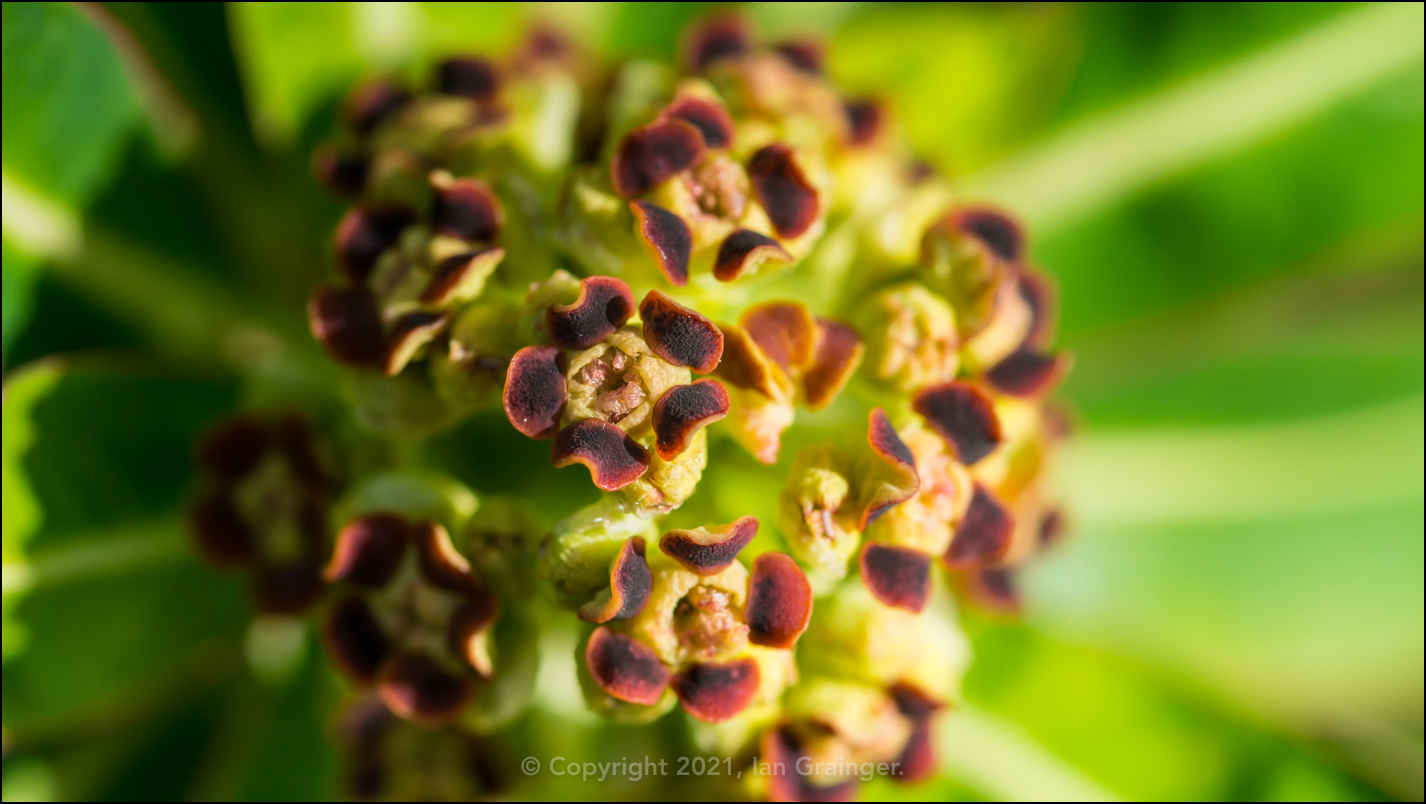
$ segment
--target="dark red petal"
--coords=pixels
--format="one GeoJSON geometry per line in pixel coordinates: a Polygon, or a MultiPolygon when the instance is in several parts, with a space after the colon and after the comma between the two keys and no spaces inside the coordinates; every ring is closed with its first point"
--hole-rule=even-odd
{"type": "Polygon", "coordinates": [[[867,543],[861,552],[860,565],[863,581],[873,596],[886,605],[916,612],[923,610],[929,598],[931,556],[918,550],[876,543],[867,543]]]}
{"type": "Polygon", "coordinates": [[[451,315],[448,311],[414,310],[402,315],[392,324],[382,365],[383,374],[394,377],[409,363],[420,349],[428,344],[447,328],[451,315]]]}
{"type": "Polygon", "coordinates": [[[849,326],[830,319],[817,318],[819,334],[814,363],[801,377],[806,405],[812,411],[819,410],[829,404],[842,390],[861,362],[865,348],[857,332],[849,326]]]}
{"type": "Polygon", "coordinates": [[[995,450],[1002,439],[1001,428],[990,396],[977,386],[963,381],[951,381],[920,389],[913,398],[913,408],[945,441],[958,461],[967,466],[972,466],[995,450]]]}
{"type": "Polygon", "coordinates": [[[602,626],[592,633],[585,651],[586,667],[593,681],[605,692],[617,699],[635,704],[650,705],[657,704],[670,680],[670,670],[650,647],[626,635],[614,632],[602,626]]]}
{"type": "Polygon", "coordinates": [[[344,154],[330,146],[319,146],[313,153],[311,166],[314,177],[329,190],[339,195],[350,197],[359,195],[365,187],[370,164],[368,159],[362,155],[344,154]]]}
{"type": "Polygon", "coordinates": [[[760,555],[754,560],[745,610],[745,621],[749,628],[749,640],[754,644],[776,648],[791,648],[809,624],[813,606],[813,590],[805,574],[792,558],[785,553],[769,552],[760,555]]]}
{"type": "Polygon", "coordinates": [[[919,478],[912,453],[899,436],[882,408],[874,408],[870,415],[869,422],[868,441],[873,451],[884,463],[886,468],[891,471],[894,481],[880,484],[866,502],[859,527],[864,530],[892,506],[904,502],[916,493],[919,488],[919,478]]]}
{"type": "Polygon", "coordinates": [[[380,316],[375,297],[367,290],[360,288],[340,288],[325,286],[315,291],[308,305],[309,326],[314,336],[333,359],[345,364],[358,367],[374,367],[383,359],[385,343],[380,316]]]}
{"type": "Polygon", "coordinates": [[[723,324],[718,326],[724,338],[724,355],[717,369],[717,375],[736,387],[754,390],[773,400],[783,399],[786,395],[786,377],[772,360],[765,355],[746,330],[739,326],[723,324]]]}
{"type": "Polygon", "coordinates": [[[1010,216],[993,209],[981,207],[964,207],[951,212],[951,220],[957,229],[978,239],[987,245],[997,257],[1011,263],[1018,263],[1023,259],[1024,245],[1023,232],[1018,222],[1010,216]]]}
{"type": "Polygon", "coordinates": [[[689,530],[671,530],[661,536],[659,543],[660,549],[689,571],[701,576],[716,575],[731,566],[738,554],[756,535],[759,521],[753,516],[744,516],[733,522],[713,529],[706,533],[689,530]]]}
{"type": "Polygon", "coordinates": [[[1047,393],[1068,372],[1069,359],[1061,353],[1046,354],[1030,348],[1022,347],[988,370],[985,375],[986,381],[999,392],[1010,396],[1031,397],[1047,393]]]}
{"type": "Polygon", "coordinates": [[[189,524],[197,547],[204,557],[213,564],[220,567],[229,567],[241,565],[253,559],[257,552],[257,542],[248,526],[238,514],[234,507],[229,493],[220,491],[214,493],[195,504],[189,514],[189,524]]]}
{"type": "Polygon", "coordinates": [[[706,147],[710,149],[723,149],[732,145],[734,134],[734,124],[728,112],[719,104],[711,100],[690,96],[686,96],[676,100],[663,110],[662,116],[681,120],[695,127],[701,134],[706,147]]]}
{"type": "Polygon", "coordinates": [[[775,301],[761,304],[747,310],[740,316],[739,323],[758,345],[761,351],[786,371],[809,368],[815,359],[818,331],[817,323],[805,305],[799,302],[775,301]]]}
{"type": "Polygon", "coordinates": [[[1042,350],[1052,341],[1056,320],[1056,293],[1052,280],[1040,273],[1026,268],[1021,271],[1018,279],[1020,294],[1030,308],[1032,316],[1031,328],[1025,339],[1024,345],[1042,350]]]}
{"type": "Polygon", "coordinates": [[[378,588],[387,584],[398,570],[409,539],[409,525],[402,516],[391,513],[373,513],[351,520],[339,531],[332,557],[324,575],[331,582],[345,581],[372,588],[378,588]]]}
{"type": "Polygon", "coordinates": [[[381,669],[378,688],[381,699],[392,712],[403,718],[429,724],[442,723],[459,714],[469,700],[472,691],[468,680],[458,676],[423,654],[402,654],[392,657],[381,669]]]}
{"type": "Polygon", "coordinates": [[[486,675],[491,668],[483,666],[486,658],[473,647],[477,638],[493,625],[499,613],[499,599],[488,591],[479,590],[470,593],[452,615],[447,632],[448,648],[479,674],[486,675]]]}
{"type": "Polygon", "coordinates": [[[791,802],[838,802],[854,800],[858,791],[858,780],[854,778],[829,786],[816,786],[808,783],[808,775],[798,771],[809,767],[807,762],[800,762],[807,755],[802,749],[796,734],[789,727],[781,726],[765,731],[761,743],[760,763],[765,763],[770,772],[767,778],[769,800],[791,802]]]}
{"type": "Polygon", "coordinates": [[[652,424],[656,437],[656,452],[666,460],[671,460],[683,452],[696,432],[705,426],[726,417],[731,405],[727,390],[716,380],[704,378],[690,384],[675,386],[664,393],[656,402],[652,410],[652,424]]]}
{"type": "Polygon", "coordinates": [[[426,580],[435,586],[455,592],[464,593],[476,589],[479,583],[472,573],[470,563],[455,547],[445,527],[433,521],[424,520],[410,526],[409,533],[416,550],[419,566],[426,580]]]}
{"type": "Polygon", "coordinates": [[[1059,508],[1052,508],[1044,512],[1041,518],[1038,537],[1040,549],[1047,549],[1058,543],[1063,536],[1065,528],[1065,515],[1059,508]]]}
{"type": "Polygon", "coordinates": [[[403,230],[415,221],[415,215],[402,205],[364,208],[358,207],[350,209],[339,222],[334,235],[334,251],[338,265],[346,276],[356,283],[362,283],[369,277],[381,253],[396,244],[403,230]]]}
{"type": "Polygon", "coordinates": [[[882,106],[874,100],[867,99],[847,100],[844,107],[848,123],[848,143],[855,147],[864,146],[874,141],[886,126],[886,115],[882,106]]]}
{"type": "Polygon", "coordinates": [[[558,348],[549,346],[530,346],[519,350],[510,361],[503,393],[504,410],[511,424],[521,433],[531,438],[544,439],[555,435],[567,398],[564,355],[558,348]]]}
{"type": "Polygon", "coordinates": [[[714,263],[713,272],[716,279],[725,282],[730,282],[750,271],[763,262],[768,261],[784,263],[789,261],[793,258],[776,240],[749,229],[739,229],[728,236],[721,244],[714,263]]]}
{"type": "Polygon", "coordinates": [[[632,292],[624,281],[610,276],[593,276],[581,280],[578,297],[569,305],[552,305],[546,312],[547,328],[551,339],[555,344],[568,349],[588,349],[624,325],[633,314],[635,302],[632,292]]]}
{"type": "Polygon", "coordinates": [[[1003,555],[1010,545],[1014,529],[1014,518],[1006,506],[981,484],[976,483],[970,505],[962,520],[955,528],[951,543],[943,558],[944,563],[951,568],[964,568],[992,563],[1003,555]]]}
{"type": "Polygon", "coordinates": [[[496,238],[503,224],[504,216],[502,205],[493,190],[482,181],[471,177],[451,180],[432,182],[434,191],[430,216],[432,228],[438,233],[463,240],[491,242],[496,238]]]}
{"type": "Polygon", "coordinates": [[[611,178],[616,192],[627,198],[638,196],[656,187],[676,174],[697,164],[703,159],[705,152],[704,138],[699,129],[690,123],[675,119],[662,119],[628,132],[620,141],[611,164],[611,178]]]}
{"type": "Polygon", "coordinates": [[[303,483],[318,490],[325,490],[330,480],[318,454],[317,440],[308,421],[299,414],[288,414],[281,417],[275,425],[273,434],[280,450],[285,457],[291,470],[296,473],[303,483]]]}
{"type": "Polygon", "coordinates": [[[911,733],[898,759],[899,764],[894,780],[903,783],[913,783],[921,781],[932,775],[937,767],[937,760],[935,755],[932,722],[930,718],[911,719],[911,733]]]}
{"type": "Polygon", "coordinates": [[[357,681],[368,682],[373,681],[391,649],[390,642],[373,615],[366,601],[359,597],[349,596],[333,606],[325,622],[324,639],[336,667],[357,681]]]}
{"type": "Polygon", "coordinates": [[[909,718],[917,719],[929,717],[944,707],[943,703],[916,686],[907,682],[899,682],[890,687],[889,691],[900,713],[909,718]]]}
{"type": "Polygon", "coordinates": [[[219,422],[208,430],[204,435],[198,449],[198,459],[201,465],[217,478],[226,481],[236,480],[257,468],[268,447],[269,439],[266,427],[261,421],[249,416],[235,416],[219,422]]]}
{"type": "Polygon", "coordinates": [[[683,306],[659,290],[650,290],[643,299],[639,307],[644,339],[655,354],[673,365],[688,367],[699,374],[708,374],[718,366],[723,354],[724,333],[708,319],[691,308],[683,306]]]}
{"type": "Polygon", "coordinates": [[[479,283],[482,288],[492,266],[499,263],[505,256],[505,248],[493,247],[455,254],[444,259],[435,266],[429,279],[419,298],[422,303],[439,306],[446,306],[458,301],[469,300],[476,295],[475,283],[479,283]]]}
{"type": "Polygon", "coordinates": [[[320,565],[305,560],[261,569],[255,576],[252,591],[255,609],[264,614],[295,616],[303,613],[315,603],[323,591],[322,571],[320,565]]]}
{"type": "Polygon", "coordinates": [[[679,216],[664,208],[647,201],[637,200],[629,202],[635,218],[638,237],[648,250],[662,273],[671,284],[681,287],[687,284],[688,266],[692,248],[692,235],[687,225],[679,216]]]}
{"type": "Polygon", "coordinates": [[[583,419],[561,430],[555,436],[552,454],[552,464],[557,468],[579,463],[589,468],[595,486],[606,491],[616,491],[636,481],[648,470],[649,458],[644,448],[631,438],[619,426],[597,419],[583,419]]]}
{"type": "Polygon", "coordinates": [[[695,664],[672,678],[671,683],[685,710],[694,717],[707,723],[718,723],[733,717],[746,708],[759,687],[760,677],[757,663],[751,658],[716,664],[695,664]]]}
{"type": "Polygon", "coordinates": [[[951,578],[961,595],[977,606],[994,614],[1015,615],[1021,611],[1023,604],[1015,582],[1014,570],[1008,567],[976,567],[953,573],[951,578]]]}
{"type": "Polygon", "coordinates": [[[373,79],[360,84],[348,95],[343,104],[343,117],[347,124],[358,134],[364,136],[369,133],[383,120],[406,105],[412,96],[403,88],[383,79],[373,79]]]}
{"type": "Polygon", "coordinates": [[[498,92],[500,85],[500,77],[497,67],[488,60],[474,57],[458,57],[445,60],[438,64],[436,70],[436,89],[443,94],[466,97],[475,100],[486,100],[491,98],[498,92]]]}
{"type": "Polygon", "coordinates": [[[689,72],[700,72],[717,60],[723,58],[743,55],[750,50],[752,37],[747,21],[737,14],[721,14],[702,20],[691,27],[687,33],[684,48],[684,62],[689,72]]]}
{"type": "Polygon", "coordinates": [[[771,144],[754,153],[748,165],[748,173],[759,202],[766,212],[778,236],[787,239],[798,237],[812,225],[818,214],[818,200],[816,191],[796,163],[791,148],[781,144],[771,144]]]}
{"type": "Polygon", "coordinates": [[[652,576],[646,560],[646,546],[644,538],[635,536],[625,541],[611,566],[609,590],[581,608],[578,613],[580,618],[590,622],[603,623],[618,619],[627,619],[638,615],[647,603],[652,590],[652,576]]]}
{"type": "Polygon", "coordinates": [[[825,56],[824,49],[820,41],[812,39],[805,39],[782,42],[774,46],[774,50],[796,68],[804,72],[815,75],[820,75],[824,72],[825,56]]]}

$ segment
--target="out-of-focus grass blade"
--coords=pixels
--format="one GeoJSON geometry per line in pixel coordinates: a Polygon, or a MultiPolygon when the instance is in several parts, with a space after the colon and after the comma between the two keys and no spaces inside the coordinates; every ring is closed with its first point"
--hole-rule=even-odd
{"type": "Polygon", "coordinates": [[[1420,4],[1375,4],[1345,13],[1307,32],[1245,60],[1116,112],[1079,124],[1020,155],[968,178],[966,191],[1016,209],[1040,232],[1063,226],[1148,183],[1258,141],[1312,115],[1390,75],[1421,61],[1425,24],[1420,4]]]}

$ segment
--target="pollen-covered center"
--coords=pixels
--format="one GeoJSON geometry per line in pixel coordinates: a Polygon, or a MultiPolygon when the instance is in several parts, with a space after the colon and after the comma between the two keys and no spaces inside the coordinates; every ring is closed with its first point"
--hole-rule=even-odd
{"type": "Polygon", "coordinates": [[[701,212],[725,220],[736,220],[742,217],[745,210],[750,190],[747,175],[738,163],[724,156],[707,159],[690,172],[685,181],[701,212]]]}
{"type": "Polygon", "coordinates": [[[609,347],[602,355],[583,366],[575,375],[574,382],[586,387],[585,393],[593,397],[592,409],[600,416],[611,423],[617,424],[648,399],[649,394],[629,355],[616,347],[609,347]]]}
{"type": "Polygon", "coordinates": [[[429,656],[456,659],[450,652],[448,636],[451,620],[462,601],[461,597],[429,582],[420,570],[414,552],[409,550],[395,579],[371,598],[373,612],[382,625],[385,632],[393,641],[414,653],[423,653],[429,656]]]}
{"type": "Polygon", "coordinates": [[[747,644],[749,628],[742,620],[730,593],[714,587],[700,584],[688,592],[677,604],[674,611],[674,630],[680,646],[691,660],[709,660],[723,654],[735,652],[747,644]]]}
{"type": "Polygon", "coordinates": [[[283,455],[275,451],[269,451],[255,470],[238,484],[233,494],[233,504],[239,515],[249,526],[258,540],[260,557],[278,563],[300,559],[306,552],[303,531],[303,511],[309,492],[283,455]]]}

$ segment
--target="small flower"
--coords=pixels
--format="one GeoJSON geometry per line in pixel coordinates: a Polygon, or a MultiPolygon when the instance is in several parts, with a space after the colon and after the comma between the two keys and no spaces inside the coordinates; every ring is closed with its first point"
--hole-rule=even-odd
{"type": "Polygon", "coordinates": [[[775,701],[787,680],[785,672],[765,673],[764,668],[790,661],[790,651],[811,620],[812,592],[806,577],[788,555],[765,552],[754,559],[751,572],[736,560],[738,552],[756,535],[757,521],[751,516],[714,529],[674,530],[661,535],[657,552],[649,553],[642,537],[627,539],[609,569],[609,586],[580,611],[581,618],[597,624],[582,647],[582,671],[587,675],[591,704],[601,711],[637,717],[669,707],[674,696],[692,717],[708,723],[726,722],[753,704],[775,701]]]}
{"type": "Polygon", "coordinates": [[[500,752],[495,741],[453,726],[434,728],[419,726],[394,716],[379,700],[365,697],[349,701],[339,713],[336,736],[343,758],[342,790],[350,799],[365,801],[375,800],[468,801],[499,793],[508,783],[502,777],[500,752]]]}
{"type": "Polygon", "coordinates": [[[317,601],[323,590],[321,569],[327,549],[326,516],[335,485],[320,455],[316,438],[306,420],[295,414],[274,418],[236,416],[215,424],[204,437],[197,454],[208,488],[189,511],[189,524],[198,549],[215,566],[242,569],[250,573],[253,603],[260,612],[272,614],[300,614],[317,601]]]}
{"type": "Polygon", "coordinates": [[[373,512],[349,521],[339,532],[336,547],[325,574],[328,581],[344,587],[344,594],[329,608],[324,627],[327,646],[337,666],[357,684],[374,685],[384,703],[399,716],[420,722],[443,723],[457,716],[470,701],[475,686],[491,678],[496,669],[491,651],[491,630],[501,609],[498,598],[485,588],[465,557],[453,547],[447,528],[431,519],[414,521],[394,512],[373,512]]]}

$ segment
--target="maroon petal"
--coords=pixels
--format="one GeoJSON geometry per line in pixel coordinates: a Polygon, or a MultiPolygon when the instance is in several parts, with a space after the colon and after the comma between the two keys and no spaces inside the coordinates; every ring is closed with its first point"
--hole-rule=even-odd
{"type": "Polygon", "coordinates": [[[736,387],[754,390],[773,400],[782,400],[787,398],[790,387],[785,375],[771,359],[765,355],[746,330],[739,326],[723,324],[718,326],[724,339],[723,358],[717,367],[717,375],[736,387]]]}
{"type": "Polygon", "coordinates": [[[387,344],[382,366],[383,373],[389,376],[399,374],[422,347],[428,344],[447,328],[451,314],[447,311],[440,312],[416,310],[405,314],[393,322],[387,344]]]}
{"type": "Polygon", "coordinates": [[[664,109],[661,115],[667,118],[677,119],[692,125],[701,133],[705,146],[710,149],[723,149],[731,146],[734,135],[734,124],[728,112],[719,104],[711,100],[690,96],[686,96],[676,100],[664,109]]]}
{"type": "Polygon", "coordinates": [[[819,214],[817,193],[795,161],[792,150],[787,145],[771,144],[754,153],[748,165],[748,174],[759,202],[766,212],[778,236],[785,239],[795,238],[807,231],[819,214]]]}
{"type": "Polygon", "coordinates": [[[208,430],[203,437],[198,449],[198,459],[201,465],[220,480],[230,481],[235,480],[253,471],[267,451],[269,440],[267,429],[261,421],[249,416],[234,416],[218,423],[208,430]]]}
{"type": "Polygon", "coordinates": [[[189,514],[189,524],[197,546],[202,555],[215,566],[224,567],[239,566],[252,560],[257,552],[257,542],[248,526],[238,514],[228,493],[217,491],[194,505],[189,514]]]}
{"type": "Polygon", "coordinates": [[[320,565],[305,560],[264,568],[255,575],[252,592],[255,608],[263,614],[295,616],[303,613],[317,601],[323,590],[322,570],[320,565]]]}
{"type": "Polygon", "coordinates": [[[951,221],[957,229],[978,239],[987,245],[995,255],[1006,262],[1018,263],[1023,259],[1024,245],[1023,230],[1015,219],[997,210],[983,207],[964,207],[951,212],[951,221]]]}
{"type": "Polygon", "coordinates": [[[923,610],[929,598],[931,556],[913,549],[869,542],[863,548],[860,558],[860,565],[863,581],[873,596],[886,605],[916,612],[923,610]]]}
{"type": "Polygon", "coordinates": [[[1062,539],[1065,529],[1065,516],[1062,510],[1055,508],[1049,508],[1041,517],[1038,536],[1039,548],[1043,550],[1052,547],[1062,539]]]}
{"type": "Polygon", "coordinates": [[[326,579],[332,582],[345,581],[372,588],[384,587],[397,572],[409,539],[409,525],[403,517],[390,513],[373,513],[355,519],[347,523],[338,534],[333,554],[325,572],[326,579]]]}
{"type": "Polygon", "coordinates": [[[628,285],[622,280],[607,276],[593,276],[581,280],[578,297],[569,305],[552,305],[546,312],[547,329],[554,343],[568,349],[588,349],[624,325],[634,312],[634,297],[628,285]]]}
{"type": "Polygon", "coordinates": [[[640,304],[639,308],[644,338],[653,352],[672,365],[688,367],[699,374],[708,374],[718,366],[723,354],[724,336],[722,331],[708,319],[691,308],[683,306],[659,290],[650,290],[640,304]]]}
{"type": "Polygon", "coordinates": [[[775,45],[773,49],[795,67],[803,72],[814,75],[820,75],[824,72],[825,54],[821,41],[813,39],[803,39],[783,42],[775,45]]]}
{"type": "Polygon", "coordinates": [[[606,693],[619,700],[642,705],[652,705],[658,703],[670,681],[670,670],[650,647],[626,635],[614,632],[602,626],[592,633],[585,651],[586,667],[593,681],[606,693]]]}
{"type": "Polygon", "coordinates": [[[913,407],[946,442],[958,461],[967,466],[972,466],[995,450],[1003,438],[991,397],[976,385],[962,381],[952,381],[920,389],[913,398],[913,407]]]}
{"type": "Polygon", "coordinates": [[[415,216],[409,209],[399,206],[365,208],[357,207],[348,211],[339,222],[334,235],[334,249],[338,265],[346,276],[356,283],[362,283],[369,277],[381,253],[396,244],[403,230],[415,221],[415,216]]]}
{"type": "Polygon", "coordinates": [[[720,281],[729,282],[755,270],[763,262],[787,263],[793,258],[776,240],[749,229],[739,229],[728,236],[721,244],[713,268],[714,277],[720,281]]]}
{"type": "Polygon", "coordinates": [[[511,359],[507,373],[503,396],[504,409],[511,424],[521,433],[531,438],[544,439],[555,435],[567,398],[564,355],[558,348],[547,346],[530,346],[519,350],[511,359]]]}
{"type": "Polygon", "coordinates": [[[695,718],[708,723],[718,723],[733,717],[746,708],[759,687],[760,677],[757,663],[751,658],[716,664],[695,664],[672,678],[671,683],[685,710],[695,718]]]}
{"type": "Polygon", "coordinates": [[[656,187],[676,174],[697,164],[703,159],[705,151],[704,139],[699,129],[690,123],[675,119],[662,119],[628,132],[619,143],[611,164],[611,176],[614,188],[622,196],[630,198],[640,195],[656,187]]]}
{"type": "Polygon", "coordinates": [[[1030,308],[1032,316],[1032,324],[1024,342],[1026,346],[1043,349],[1052,341],[1056,322],[1055,317],[1056,293],[1052,280],[1038,272],[1023,267],[1018,278],[1020,294],[1030,308]]]}
{"type": "Polygon", "coordinates": [[[580,618],[593,623],[600,623],[631,618],[638,615],[647,603],[652,590],[652,576],[646,560],[646,546],[644,538],[635,536],[625,540],[611,567],[610,587],[580,609],[578,613],[580,618]]]}
{"type": "Polygon", "coordinates": [[[490,272],[505,256],[505,248],[493,247],[456,254],[446,258],[437,264],[419,298],[422,303],[438,306],[447,306],[459,301],[473,300],[484,287],[484,283],[490,272]]]}
{"type": "Polygon", "coordinates": [[[858,791],[858,780],[854,778],[829,786],[816,786],[809,783],[807,775],[797,769],[807,767],[807,763],[802,761],[807,755],[802,749],[796,734],[788,727],[782,726],[767,730],[761,741],[761,761],[771,770],[767,778],[769,800],[791,802],[841,802],[854,800],[858,791]]]}
{"type": "Polygon", "coordinates": [[[888,690],[900,713],[907,718],[916,719],[929,718],[945,706],[940,701],[934,698],[916,686],[907,682],[898,682],[888,690]]]}
{"type": "Polygon", "coordinates": [[[486,591],[480,590],[471,593],[451,617],[447,632],[448,648],[481,676],[489,676],[492,670],[489,664],[489,655],[480,645],[479,637],[493,625],[499,613],[499,602],[496,596],[486,591]]]}
{"type": "Polygon", "coordinates": [[[791,648],[809,624],[813,606],[813,590],[805,574],[792,558],[785,553],[769,552],[760,555],[754,560],[745,610],[745,621],[749,627],[749,641],[754,644],[776,648],[791,648]]]}
{"type": "Polygon", "coordinates": [[[912,685],[900,681],[889,690],[899,710],[911,723],[912,732],[899,757],[899,767],[895,779],[906,784],[922,780],[935,771],[937,763],[934,748],[932,725],[932,717],[943,705],[912,685]]]}
{"type": "Polygon", "coordinates": [[[419,566],[427,581],[438,587],[460,593],[470,592],[477,588],[479,583],[472,573],[470,563],[455,547],[445,526],[426,519],[410,526],[409,535],[415,547],[419,566]]]}
{"type": "Polygon", "coordinates": [[[361,597],[349,596],[333,606],[324,624],[324,639],[336,667],[357,681],[368,682],[374,680],[391,647],[390,642],[373,615],[367,603],[361,597]]]}
{"type": "Polygon", "coordinates": [[[314,337],[320,342],[331,357],[339,362],[356,367],[373,367],[382,360],[385,350],[385,342],[380,316],[375,297],[367,290],[360,288],[343,289],[325,285],[314,293],[308,304],[309,325],[314,337]]]}
{"type": "Polygon", "coordinates": [[[855,330],[844,324],[827,318],[818,318],[816,322],[819,332],[813,365],[804,372],[801,378],[806,406],[813,411],[819,410],[827,405],[839,394],[859,365],[865,350],[864,344],[855,330]]]}
{"type": "Polygon", "coordinates": [[[330,146],[319,146],[313,153],[311,165],[313,176],[329,190],[341,196],[352,197],[359,195],[365,187],[370,164],[369,160],[362,155],[344,154],[330,146]]]}
{"type": "Polygon", "coordinates": [[[393,713],[407,719],[429,724],[442,723],[457,715],[469,701],[471,690],[470,683],[423,654],[401,654],[394,657],[382,667],[377,689],[382,700],[393,713]]]}
{"type": "Polygon", "coordinates": [[[817,323],[805,305],[799,302],[774,301],[758,305],[747,310],[740,316],[739,323],[758,345],[762,352],[779,365],[784,371],[805,369],[811,366],[815,358],[818,332],[817,323]]]}
{"type": "Polygon", "coordinates": [[[688,277],[688,265],[692,247],[692,235],[686,223],[676,214],[664,208],[647,201],[637,200],[629,202],[635,218],[638,237],[648,250],[659,268],[671,284],[680,287],[686,285],[688,277]]]}
{"type": "Polygon", "coordinates": [[[484,59],[473,57],[458,57],[445,60],[438,64],[436,70],[436,89],[443,94],[459,96],[477,100],[486,100],[491,98],[499,91],[500,79],[498,70],[494,64],[484,59]]]}
{"type": "Polygon", "coordinates": [[[616,491],[634,482],[648,470],[649,462],[647,451],[616,425],[597,419],[583,419],[561,430],[555,436],[552,454],[552,463],[557,469],[577,462],[589,468],[595,486],[606,491],[616,491]]]}
{"type": "Polygon", "coordinates": [[[1008,550],[1014,530],[1014,518],[1009,509],[981,484],[976,483],[970,505],[960,523],[956,525],[951,543],[943,558],[946,566],[955,569],[979,566],[994,562],[1008,550]]]}
{"type": "Polygon", "coordinates": [[[866,99],[846,100],[844,108],[848,123],[848,141],[851,146],[857,147],[864,146],[876,140],[886,126],[886,115],[883,107],[874,100],[866,99]]]}
{"type": "Polygon", "coordinates": [[[976,567],[951,574],[958,592],[975,605],[990,612],[1005,615],[1016,615],[1022,610],[1023,604],[1015,579],[1014,571],[1008,567],[976,567]]]}
{"type": "Polygon", "coordinates": [[[720,14],[700,21],[687,31],[684,46],[684,63],[690,72],[700,72],[719,59],[743,55],[750,50],[752,38],[748,23],[743,17],[733,14],[720,14]]]}
{"type": "Polygon", "coordinates": [[[439,174],[432,182],[434,192],[430,216],[431,226],[436,232],[462,240],[490,242],[495,239],[503,225],[504,217],[502,205],[493,190],[482,181],[472,178],[453,179],[439,174]]]}
{"type": "Polygon", "coordinates": [[[912,453],[899,436],[882,408],[874,408],[870,415],[869,422],[868,441],[873,451],[890,473],[890,479],[875,484],[865,505],[859,527],[864,530],[892,506],[904,502],[916,493],[919,488],[919,478],[912,453]]]}
{"type": "Polygon", "coordinates": [[[671,530],[661,536],[659,543],[660,549],[686,569],[700,576],[716,575],[731,566],[738,554],[756,535],[759,521],[753,516],[744,516],[732,523],[715,528],[705,533],[693,530],[671,530]]]}
{"type": "Polygon", "coordinates": [[[656,438],[656,451],[661,458],[671,460],[683,452],[693,435],[703,427],[725,417],[730,409],[731,403],[727,390],[716,380],[704,378],[690,384],[675,386],[664,393],[656,402],[652,410],[652,423],[656,438]]]}
{"type": "Polygon", "coordinates": [[[985,375],[986,380],[1000,393],[1017,397],[1031,397],[1043,395],[1056,385],[1068,370],[1069,362],[1068,357],[1058,353],[1043,353],[1033,349],[1022,347],[988,370],[985,375]]]}
{"type": "Polygon", "coordinates": [[[368,134],[382,121],[405,106],[411,99],[410,93],[403,88],[389,81],[381,79],[373,79],[360,84],[348,95],[343,104],[342,115],[347,124],[358,134],[364,136],[368,134]]]}

